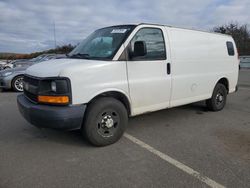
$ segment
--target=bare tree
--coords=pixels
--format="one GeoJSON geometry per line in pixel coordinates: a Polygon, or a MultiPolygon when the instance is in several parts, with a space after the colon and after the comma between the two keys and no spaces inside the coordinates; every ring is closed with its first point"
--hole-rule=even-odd
{"type": "Polygon", "coordinates": [[[234,38],[235,41],[240,55],[250,55],[250,32],[246,24],[240,25],[239,23],[235,22],[231,22],[231,23],[220,26],[214,27],[212,30],[215,32],[232,35],[231,36],[234,38]]]}

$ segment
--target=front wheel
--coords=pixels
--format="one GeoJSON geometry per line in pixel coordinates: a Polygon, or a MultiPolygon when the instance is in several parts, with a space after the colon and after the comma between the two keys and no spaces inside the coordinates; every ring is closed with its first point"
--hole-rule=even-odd
{"type": "Polygon", "coordinates": [[[112,144],[119,140],[123,134],[126,128],[128,121],[128,116],[127,111],[124,105],[119,101],[113,98],[105,97],[100,98],[90,103],[87,109],[86,114],[82,128],[82,132],[90,143],[96,146],[103,146],[112,144]]]}
{"type": "Polygon", "coordinates": [[[206,103],[209,110],[214,111],[219,111],[223,109],[226,103],[227,95],[227,90],[225,86],[223,84],[219,83],[215,86],[212,96],[212,98],[207,100],[206,103]]]}
{"type": "Polygon", "coordinates": [[[23,76],[18,76],[14,78],[12,82],[12,89],[17,92],[23,92],[23,76]]]}

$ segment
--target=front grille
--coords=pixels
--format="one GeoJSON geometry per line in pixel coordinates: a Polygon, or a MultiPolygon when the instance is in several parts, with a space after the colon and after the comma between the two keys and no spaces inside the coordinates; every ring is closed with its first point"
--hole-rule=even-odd
{"type": "Polygon", "coordinates": [[[24,79],[24,95],[30,100],[34,102],[37,102],[38,89],[39,83],[39,79],[38,79],[25,75],[23,81],[24,79]]]}

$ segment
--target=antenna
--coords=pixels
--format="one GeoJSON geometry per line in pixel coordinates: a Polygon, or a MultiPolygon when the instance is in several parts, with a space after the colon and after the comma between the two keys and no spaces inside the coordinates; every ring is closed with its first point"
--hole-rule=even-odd
{"type": "Polygon", "coordinates": [[[56,39],[56,30],[55,21],[53,22],[54,30],[54,40],[55,50],[57,46],[56,39]]]}

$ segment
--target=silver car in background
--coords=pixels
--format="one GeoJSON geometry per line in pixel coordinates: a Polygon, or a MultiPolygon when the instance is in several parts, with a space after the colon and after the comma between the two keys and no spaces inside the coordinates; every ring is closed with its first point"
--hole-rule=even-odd
{"type": "Polygon", "coordinates": [[[0,70],[4,69],[2,68],[8,63],[4,61],[0,61],[0,70]]]}
{"type": "Polygon", "coordinates": [[[240,67],[243,68],[250,68],[250,56],[240,56],[240,67]]]}
{"type": "Polygon", "coordinates": [[[10,62],[5,64],[5,65],[2,66],[1,70],[7,69],[14,68],[15,64],[19,64],[17,63],[21,64],[19,63],[30,61],[26,59],[17,59],[19,60],[14,60],[10,62]]]}
{"type": "Polygon", "coordinates": [[[31,64],[36,63],[48,60],[51,58],[52,58],[57,54],[43,54],[36,57],[37,58],[27,59],[20,59],[14,60],[6,64],[1,68],[3,69],[7,69],[19,67],[24,66],[33,65],[31,64]]]}
{"type": "Polygon", "coordinates": [[[52,59],[57,59],[67,57],[63,54],[51,54],[44,56],[43,54],[42,58],[35,58],[26,63],[22,63],[21,65],[14,65],[14,68],[6,69],[0,71],[0,89],[13,89],[14,91],[21,92],[23,91],[23,76],[25,73],[26,69],[30,66],[40,62],[45,61],[52,59]]]}

